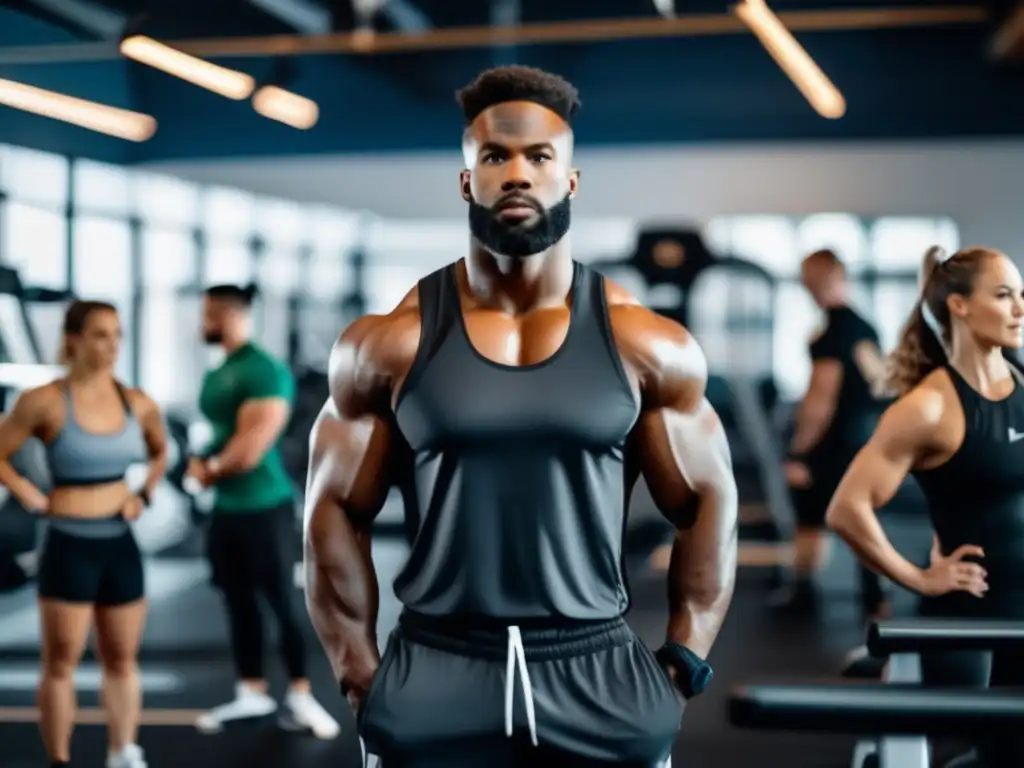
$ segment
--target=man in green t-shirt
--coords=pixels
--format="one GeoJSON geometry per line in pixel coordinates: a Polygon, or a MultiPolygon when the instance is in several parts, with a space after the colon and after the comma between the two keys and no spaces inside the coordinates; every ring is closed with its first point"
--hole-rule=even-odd
{"type": "Polygon", "coordinates": [[[290,596],[293,585],[291,563],[282,544],[293,536],[294,485],[284,467],[278,444],[289,418],[295,395],[295,381],[287,366],[250,340],[250,311],[257,289],[222,285],[209,288],[205,293],[203,333],[207,343],[221,346],[227,354],[223,362],[204,377],[199,399],[200,409],[212,428],[213,438],[203,458],[190,459],[188,483],[214,489],[215,499],[208,539],[208,550],[214,584],[224,595],[238,680],[235,699],[202,715],[196,723],[200,731],[217,732],[226,721],[265,716],[277,710],[277,702],[269,695],[264,670],[263,623],[258,602],[261,594],[278,620],[282,654],[291,682],[285,701],[287,725],[311,730],[320,738],[332,738],[339,732],[338,724],[311,695],[306,669],[307,653],[304,635],[290,596]]]}

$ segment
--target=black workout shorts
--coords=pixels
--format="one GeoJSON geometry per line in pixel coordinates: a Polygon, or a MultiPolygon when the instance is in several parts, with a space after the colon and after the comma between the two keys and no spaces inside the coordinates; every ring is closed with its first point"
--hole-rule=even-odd
{"type": "Polygon", "coordinates": [[[441,626],[447,621],[406,613],[389,639],[381,664],[358,714],[358,728],[369,753],[380,756],[384,765],[477,766],[497,768],[537,755],[553,756],[560,765],[661,765],[668,758],[680,726],[684,700],[650,650],[621,619],[554,629],[531,630],[520,627],[529,682],[517,668],[509,688],[507,669],[510,636],[505,629],[472,631],[441,626]],[[539,746],[533,746],[527,695],[532,700],[533,728],[539,746]],[[507,718],[512,717],[513,737],[506,735],[507,718]]]}
{"type": "Polygon", "coordinates": [[[41,554],[37,579],[39,597],[46,599],[75,603],[86,603],[107,606],[125,605],[143,598],[145,593],[142,557],[134,535],[130,529],[112,538],[93,538],[76,536],[59,530],[49,529],[46,534],[41,554]]]}

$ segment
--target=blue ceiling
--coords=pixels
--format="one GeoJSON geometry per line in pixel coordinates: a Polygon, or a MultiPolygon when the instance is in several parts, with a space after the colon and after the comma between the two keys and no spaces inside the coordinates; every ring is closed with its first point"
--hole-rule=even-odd
{"type": "MultiPolygon", "coordinates": [[[[141,65],[114,57],[103,60],[12,64],[12,48],[97,41],[96,33],[44,7],[61,3],[0,2],[0,76],[81,97],[147,112],[158,118],[159,130],[151,141],[135,145],[0,106],[0,141],[121,163],[248,156],[451,149],[460,131],[460,117],[452,93],[483,67],[513,61],[551,69],[575,81],[585,102],[576,126],[579,143],[589,145],[692,142],[919,138],[1024,135],[1024,73],[1019,66],[991,61],[986,49],[1002,12],[992,5],[990,21],[898,29],[798,33],[798,39],[847,97],[848,115],[836,121],[820,119],[750,33],[523,47],[512,50],[469,49],[372,55],[311,55],[295,57],[290,88],[319,102],[322,119],[311,131],[298,131],[259,117],[247,102],[232,102],[141,65]]],[[[164,0],[151,3],[111,0],[101,6],[119,11],[148,34],[166,40],[297,34],[295,29],[247,0],[164,0]]],[[[619,16],[655,16],[652,0],[521,0],[520,17],[525,23],[619,16]]],[[[488,24],[488,4],[474,0],[391,0],[416,11],[435,27],[488,24]]],[[[778,10],[883,7],[879,0],[787,0],[770,4],[778,10]]],[[[264,79],[273,72],[273,60],[265,56],[217,61],[264,79]]],[[[333,14],[333,30],[347,31],[352,23],[349,0],[320,0],[333,14]]],[[[686,13],[726,12],[726,3],[698,0],[685,4],[686,13]]],[[[395,28],[383,14],[376,20],[383,31],[395,28]]],[[[69,0],[78,6],[100,5],[99,0],[69,0]]],[[[902,2],[919,8],[936,4],[902,2]]]]}

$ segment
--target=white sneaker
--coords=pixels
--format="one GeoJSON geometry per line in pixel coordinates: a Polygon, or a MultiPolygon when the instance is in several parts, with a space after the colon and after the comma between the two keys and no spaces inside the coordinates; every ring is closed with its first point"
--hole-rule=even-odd
{"type": "Polygon", "coordinates": [[[236,687],[236,695],[234,700],[223,705],[216,707],[200,716],[195,723],[197,729],[204,733],[215,733],[221,731],[225,722],[263,717],[276,712],[277,704],[273,697],[240,683],[236,687]]]}
{"type": "Polygon", "coordinates": [[[147,764],[144,758],[143,750],[136,744],[128,744],[119,753],[109,754],[106,763],[106,768],[147,768],[147,764]]]}
{"type": "Polygon", "coordinates": [[[309,730],[318,738],[327,740],[336,738],[340,732],[340,725],[334,719],[310,693],[291,690],[287,694],[284,702],[287,709],[287,716],[281,720],[282,727],[293,730],[309,730]]]}

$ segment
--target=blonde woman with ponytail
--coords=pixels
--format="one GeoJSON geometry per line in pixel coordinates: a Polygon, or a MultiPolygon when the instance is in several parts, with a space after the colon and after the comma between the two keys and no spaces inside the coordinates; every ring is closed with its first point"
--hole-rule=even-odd
{"type": "MultiPolygon", "coordinates": [[[[1008,362],[1003,351],[1020,349],[1024,343],[1024,280],[1011,259],[995,249],[970,246],[948,256],[936,250],[923,277],[921,293],[892,356],[890,384],[900,398],[887,410],[872,438],[850,466],[832,500],[826,521],[852,548],[864,564],[922,596],[921,611],[926,616],[963,619],[1024,619],[1024,379],[1008,362]],[[901,555],[892,545],[878,521],[876,510],[889,502],[908,474],[913,474],[927,499],[932,526],[940,546],[929,566],[923,569],[901,555]]],[[[1024,653],[1004,650],[994,654],[953,652],[922,657],[922,673],[925,684],[949,686],[1024,686],[1024,653]]],[[[1024,741],[1017,739],[979,745],[983,764],[1024,765],[1024,741]]]]}

